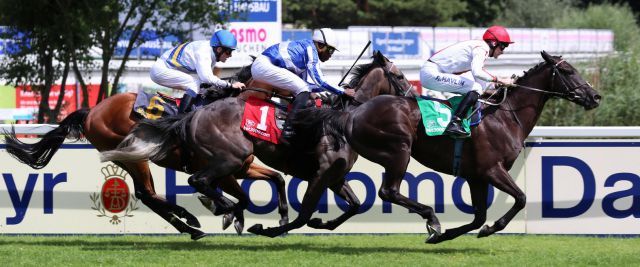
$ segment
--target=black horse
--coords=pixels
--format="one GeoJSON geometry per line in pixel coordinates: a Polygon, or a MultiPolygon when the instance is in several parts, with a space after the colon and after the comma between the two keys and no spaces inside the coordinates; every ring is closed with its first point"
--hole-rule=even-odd
{"type": "MultiPolygon", "coordinates": [[[[571,65],[561,58],[541,52],[544,61],[532,68],[516,81],[516,86],[503,91],[505,99],[502,104],[485,108],[482,123],[472,130],[472,138],[464,139],[460,177],[465,177],[470,187],[472,202],[475,212],[475,218],[471,223],[439,233],[440,226],[431,207],[419,203],[401,194],[399,189],[411,156],[425,166],[444,173],[453,174],[454,139],[445,136],[427,137],[416,99],[407,97],[379,96],[349,112],[326,110],[303,110],[295,116],[295,127],[314,129],[330,128],[344,135],[349,145],[360,155],[384,167],[385,171],[379,195],[381,199],[403,206],[426,219],[429,232],[427,243],[436,243],[454,238],[482,226],[486,220],[488,185],[493,186],[515,198],[514,206],[492,226],[485,225],[480,231],[478,237],[485,237],[503,229],[526,204],[526,196],[517,186],[508,172],[524,145],[524,141],[535,125],[547,100],[553,97],[563,98],[582,106],[587,110],[595,108],[599,105],[600,96],[578,73],[571,65]]],[[[314,188],[321,191],[325,188],[314,188]]]]}
{"type": "MultiPolygon", "coordinates": [[[[227,179],[230,174],[237,173],[251,163],[254,154],[269,166],[308,181],[309,185],[302,202],[302,207],[298,216],[293,222],[278,227],[263,229],[261,225],[255,225],[248,230],[254,233],[273,237],[305,225],[320,229],[334,229],[359,211],[360,202],[344,178],[358,157],[344,142],[340,145],[342,136],[330,131],[322,132],[300,130],[290,146],[280,144],[276,145],[253,137],[243,132],[240,127],[246,101],[242,98],[231,98],[218,101],[179,120],[165,119],[144,122],[138,125],[116,150],[102,152],[102,160],[129,162],[150,159],[154,161],[160,161],[170,154],[173,143],[179,142],[186,143],[194,153],[193,160],[199,162],[206,162],[208,167],[201,170],[189,178],[189,184],[199,192],[209,196],[213,194],[210,184],[227,179]],[[334,220],[323,222],[319,219],[310,220],[320,198],[327,187],[345,200],[350,206],[349,210],[334,220]]],[[[354,102],[361,103],[381,94],[406,95],[417,95],[411,85],[397,67],[380,53],[376,52],[372,63],[359,66],[350,84],[356,91],[354,102]]],[[[246,209],[247,201],[239,201],[237,205],[238,210],[246,209]]],[[[355,106],[344,106],[347,110],[355,106]]]]}

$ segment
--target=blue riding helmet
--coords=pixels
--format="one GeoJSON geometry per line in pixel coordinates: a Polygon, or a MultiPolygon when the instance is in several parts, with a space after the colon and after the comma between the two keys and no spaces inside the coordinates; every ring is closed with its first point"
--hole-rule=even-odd
{"type": "Polygon", "coordinates": [[[210,40],[210,46],[215,47],[219,47],[217,46],[228,48],[234,51],[237,47],[237,40],[236,38],[230,31],[226,30],[217,30],[213,35],[210,40]]]}

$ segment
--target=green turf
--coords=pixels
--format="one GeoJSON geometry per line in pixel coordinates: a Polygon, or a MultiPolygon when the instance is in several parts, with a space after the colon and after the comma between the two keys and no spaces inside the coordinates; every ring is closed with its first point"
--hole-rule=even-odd
{"type": "Polygon", "coordinates": [[[220,235],[206,237],[196,242],[189,240],[188,236],[0,236],[0,258],[3,266],[93,266],[97,265],[110,266],[173,266],[177,265],[194,266],[383,266],[493,266],[497,265],[520,266],[591,266],[596,265],[619,266],[633,266],[640,263],[640,238],[607,238],[564,236],[507,235],[499,235],[481,239],[468,235],[437,245],[424,244],[424,235],[327,235],[313,236],[293,235],[273,239],[248,235],[243,237],[220,235]]]}

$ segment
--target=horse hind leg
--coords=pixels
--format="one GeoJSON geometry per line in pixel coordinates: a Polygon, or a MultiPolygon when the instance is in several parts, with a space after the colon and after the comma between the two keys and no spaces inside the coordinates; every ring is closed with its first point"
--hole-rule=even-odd
{"type": "MultiPolygon", "coordinates": [[[[260,180],[264,180],[271,181],[276,187],[278,194],[278,212],[281,218],[279,222],[280,226],[289,223],[288,212],[288,208],[287,197],[286,193],[285,182],[281,174],[277,172],[255,163],[252,163],[247,171],[245,179],[260,180]]],[[[239,179],[244,177],[235,177],[239,179]]]]}
{"type": "Polygon", "coordinates": [[[322,229],[333,230],[335,229],[350,218],[357,214],[358,214],[361,204],[359,200],[349,185],[347,181],[343,181],[343,183],[338,183],[330,188],[332,191],[344,199],[349,205],[349,209],[344,213],[335,219],[326,222],[322,222],[321,218],[314,218],[310,220],[307,224],[307,226],[317,229],[322,229]]]}
{"type": "Polygon", "coordinates": [[[453,239],[470,231],[480,228],[486,220],[488,185],[485,181],[473,179],[466,180],[469,184],[472,201],[472,205],[474,209],[474,220],[470,223],[456,228],[448,229],[445,232],[438,236],[434,236],[426,240],[426,243],[434,244],[453,239]]]}
{"type": "Polygon", "coordinates": [[[223,218],[223,229],[226,229],[235,216],[235,220],[233,221],[234,227],[238,235],[242,234],[244,227],[244,211],[248,206],[248,197],[236,181],[235,177],[229,176],[219,180],[219,186],[226,192],[230,194],[238,200],[238,201],[233,212],[229,214],[225,214],[223,218]]]}
{"type": "Polygon", "coordinates": [[[498,167],[494,170],[495,174],[490,175],[490,184],[513,197],[515,201],[514,205],[508,210],[506,214],[496,221],[495,221],[493,226],[484,225],[478,234],[478,238],[485,237],[504,229],[517,213],[525,207],[526,203],[526,196],[516,184],[507,171],[503,167],[498,167]]]}
{"type": "Polygon", "coordinates": [[[164,219],[180,232],[183,233],[189,233],[192,240],[197,240],[205,236],[205,233],[191,226],[199,227],[199,223],[195,217],[183,208],[169,203],[165,200],[159,197],[155,192],[150,172],[147,163],[126,163],[114,162],[130,174],[134,183],[135,196],[154,212],[164,219]],[[189,225],[178,218],[178,214],[183,215],[180,217],[186,217],[188,221],[192,221],[189,225]]]}

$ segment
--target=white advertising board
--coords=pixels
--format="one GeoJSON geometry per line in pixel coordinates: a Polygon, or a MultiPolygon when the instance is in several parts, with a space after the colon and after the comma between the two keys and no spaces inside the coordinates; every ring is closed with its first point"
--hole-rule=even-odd
{"type": "MultiPolygon", "coordinates": [[[[527,205],[502,233],[584,234],[640,234],[640,149],[640,140],[600,140],[569,141],[563,140],[529,142],[510,172],[516,183],[527,194],[527,205]]],[[[97,152],[90,144],[64,144],[48,166],[37,171],[17,162],[6,153],[4,144],[0,144],[0,221],[0,233],[178,233],[175,229],[134,197],[134,188],[130,177],[108,163],[99,163],[97,152]],[[127,189],[122,185],[122,176],[127,189]]],[[[425,222],[416,214],[410,213],[404,208],[381,201],[377,195],[384,171],[380,166],[360,158],[346,178],[362,204],[362,212],[331,233],[425,233],[425,222]]],[[[468,187],[463,179],[437,173],[411,160],[400,190],[409,197],[434,208],[444,229],[455,227],[471,222],[473,218],[468,187]]],[[[210,233],[233,233],[232,228],[222,232],[220,218],[215,217],[199,203],[187,181],[188,175],[168,169],[152,166],[156,192],[170,201],[186,208],[200,220],[203,231],[210,233]]],[[[277,226],[279,218],[274,188],[265,181],[240,180],[241,185],[250,196],[251,204],[246,213],[245,227],[258,223],[268,226],[277,226]]],[[[491,224],[509,210],[513,203],[513,198],[497,189],[490,188],[487,224],[491,224]]],[[[297,216],[307,183],[287,175],[286,181],[291,221],[297,216]]],[[[330,219],[337,217],[346,206],[329,190],[319,203],[315,217],[330,219]]],[[[325,231],[303,227],[291,233],[329,233],[325,231]]]]}

